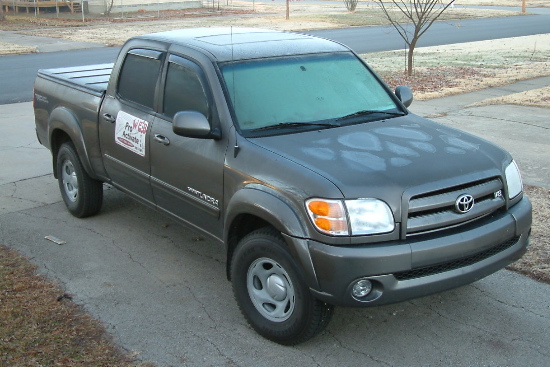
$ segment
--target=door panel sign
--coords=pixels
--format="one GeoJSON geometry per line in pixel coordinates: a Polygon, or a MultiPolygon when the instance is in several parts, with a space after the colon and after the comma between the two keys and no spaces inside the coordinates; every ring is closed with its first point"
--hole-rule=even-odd
{"type": "Polygon", "coordinates": [[[145,156],[146,137],[149,123],[146,121],[122,111],[119,111],[116,118],[115,137],[115,142],[125,148],[143,157],[145,156]]]}

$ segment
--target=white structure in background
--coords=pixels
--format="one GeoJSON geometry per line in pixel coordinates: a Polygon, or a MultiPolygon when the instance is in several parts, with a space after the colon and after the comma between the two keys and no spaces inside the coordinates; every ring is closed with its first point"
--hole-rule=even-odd
{"type": "MultiPolygon", "coordinates": [[[[151,11],[171,9],[200,8],[203,7],[202,0],[113,0],[113,6],[110,13],[125,12],[135,12],[141,10],[151,11]]],[[[93,14],[101,14],[106,12],[111,4],[111,0],[82,0],[84,11],[93,14]]]]}

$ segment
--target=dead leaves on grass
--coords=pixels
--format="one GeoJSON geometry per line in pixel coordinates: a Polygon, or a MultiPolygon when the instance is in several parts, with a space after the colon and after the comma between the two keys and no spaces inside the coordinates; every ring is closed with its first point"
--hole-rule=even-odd
{"type": "Polygon", "coordinates": [[[518,272],[539,281],[550,284],[550,228],[548,225],[550,222],[550,190],[543,188],[531,186],[526,186],[525,190],[533,205],[533,221],[530,245],[526,254],[519,260],[508,267],[508,269],[518,272]]]}
{"type": "Polygon", "coordinates": [[[381,73],[381,76],[390,87],[392,89],[400,85],[407,85],[417,94],[439,93],[446,89],[450,89],[462,86],[465,81],[471,82],[476,80],[481,81],[493,74],[481,71],[473,67],[440,66],[442,67],[422,68],[418,68],[412,76],[408,76],[404,73],[381,73]]]}
{"type": "Polygon", "coordinates": [[[42,276],[36,274],[36,268],[17,252],[0,245],[0,365],[16,367],[25,366],[135,366],[133,362],[110,343],[103,328],[80,308],[72,302],[58,286],[48,281],[42,276]]]}

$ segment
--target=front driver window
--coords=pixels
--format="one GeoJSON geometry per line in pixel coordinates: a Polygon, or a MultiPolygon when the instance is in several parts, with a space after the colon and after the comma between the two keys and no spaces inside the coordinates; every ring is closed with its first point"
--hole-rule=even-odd
{"type": "Polygon", "coordinates": [[[163,111],[166,116],[173,117],[176,112],[183,111],[196,111],[200,112],[209,118],[209,105],[205,87],[203,80],[199,76],[200,70],[198,66],[191,61],[175,56],[171,56],[169,61],[164,94],[164,100],[163,111]]]}

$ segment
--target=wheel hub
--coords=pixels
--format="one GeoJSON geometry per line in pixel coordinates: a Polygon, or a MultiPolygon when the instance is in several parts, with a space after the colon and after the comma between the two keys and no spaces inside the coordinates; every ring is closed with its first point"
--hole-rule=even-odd
{"type": "Polygon", "coordinates": [[[61,172],[64,190],[69,200],[76,203],[78,196],[78,181],[77,177],[76,172],[72,163],[67,159],[62,165],[61,172]]]}
{"type": "Polygon", "coordinates": [[[267,291],[274,300],[279,301],[283,301],[287,296],[287,289],[284,281],[278,274],[273,274],[268,277],[266,284],[267,291]]]}
{"type": "Polygon", "coordinates": [[[250,299],[257,310],[262,316],[271,321],[276,322],[282,322],[288,320],[293,313],[295,305],[295,292],[290,278],[287,272],[279,263],[272,259],[266,257],[257,259],[250,265],[247,276],[247,286],[250,299]]]}

